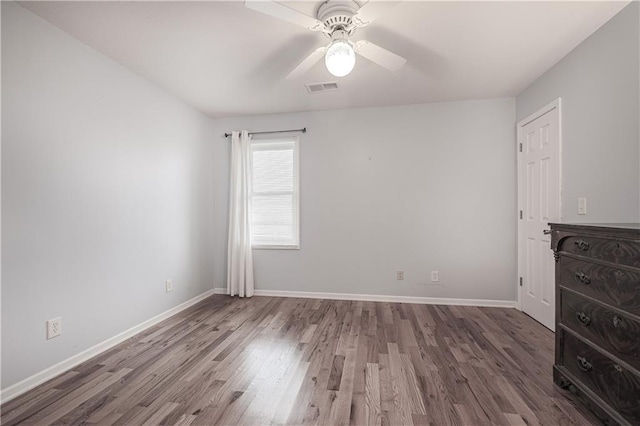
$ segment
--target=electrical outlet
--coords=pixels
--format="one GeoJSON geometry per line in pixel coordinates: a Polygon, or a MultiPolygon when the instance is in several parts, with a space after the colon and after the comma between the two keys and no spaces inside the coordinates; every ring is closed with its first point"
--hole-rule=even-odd
{"type": "Polygon", "coordinates": [[[60,336],[62,331],[61,328],[61,316],[53,319],[46,321],[46,339],[48,340],[60,336]]]}
{"type": "Polygon", "coordinates": [[[578,214],[581,215],[586,215],[587,213],[587,201],[586,197],[579,197],[578,200],[578,214]]]}
{"type": "Polygon", "coordinates": [[[165,289],[167,293],[173,291],[173,284],[171,279],[167,280],[166,279],[165,285],[165,289]]]}
{"type": "Polygon", "coordinates": [[[439,272],[437,271],[431,271],[431,282],[439,282],[439,272]]]}
{"type": "Polygon", "coordinates": [[[397,280],[404,280],[404,271],[397,271],[397,280]]]}

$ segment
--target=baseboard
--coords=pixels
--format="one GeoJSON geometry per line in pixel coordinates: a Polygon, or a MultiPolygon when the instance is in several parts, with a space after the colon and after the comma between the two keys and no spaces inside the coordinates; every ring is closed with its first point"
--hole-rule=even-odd
{"type": "MultiPolygon", "coordinates": [[[[492,307],[517,308],[517,301],[477,299],[446,298],[380,295],[337,293],[312,292],[296,291],[264,290],[256,289],[253,295],[260,296],[283,297],[339,300],[369,301],[378,302],[403,303],[463,306],[492,307]]],[[[226,288],[214,288],[214,294],[227,294],[226,288]]]]}
{"type": "Polygon", "coordinates": [[[0,403],[4,403],[51,379],[68,370],[107,350],[133,336],[158,323],[192,306],[210,296],[214,294],[214,290],[209,290],[201,294],[131,328],[110,338],[67,359],[0,391],[0,403]]]}

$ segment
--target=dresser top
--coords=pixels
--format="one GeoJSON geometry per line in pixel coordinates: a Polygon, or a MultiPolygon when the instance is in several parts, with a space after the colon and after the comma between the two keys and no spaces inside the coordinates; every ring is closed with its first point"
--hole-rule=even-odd
{"type": "Polygon", "coordinates": [[[640,223],[550,223],[551,226],[555,228],[589,229],[598,228],[607,229],[613,229],[636,230],[640,230],[640,223]]]}
{"type": "Polygon", "coordinates": [[[627,239],[640,242],[640,223],[594,223],[590,224],[584,223],[550,223],[552,232],[551,239],[551,248],[557,251],[558,243],[564,238],[573,235],[589,235],[599,237],[610,237],[627,239]]]}

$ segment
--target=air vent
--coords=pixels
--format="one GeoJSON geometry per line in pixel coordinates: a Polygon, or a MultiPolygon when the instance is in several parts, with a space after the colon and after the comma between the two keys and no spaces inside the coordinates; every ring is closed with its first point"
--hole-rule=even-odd
{"type": "Polygon", "coordinates": [[[317,93],[329,91],[334,91],[339,90],[338,82],[325,82],[323,83],[309,83],[304,85],[309,93],[317,93]]]}

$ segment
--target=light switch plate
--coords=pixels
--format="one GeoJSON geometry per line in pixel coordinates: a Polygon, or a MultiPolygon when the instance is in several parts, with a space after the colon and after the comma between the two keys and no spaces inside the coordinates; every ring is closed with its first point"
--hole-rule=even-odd
{"type": "Polygon", "coordinates": [[[579,197],[578,200],[578,214],[581,215],[586,215],[587,213],[587,201],[586,197],[579,197]]]}

